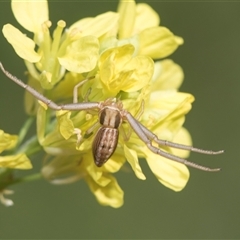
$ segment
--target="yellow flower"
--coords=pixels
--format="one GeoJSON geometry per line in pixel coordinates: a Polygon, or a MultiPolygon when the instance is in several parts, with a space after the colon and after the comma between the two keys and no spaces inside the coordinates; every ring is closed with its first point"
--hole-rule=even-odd
{"type": "Polygon", "coordinates": [[[131,42],[135,47],[136,54],[149,56],[155,59],[163,58],[169,55],[175,51],[179,45],[183,44],[183,39],[175,35],[165,27],[158,26],[160,23],[160,19],[158,15],[148,4],[142,3],[136,4],[134,0],[120,0],[118,11],[120,15],[119,26],[119,39],[122,39],[122,42],[131,42]]]}
{"type": "MultiPolygon", "coordinates": [[[[138,157],[145,157],[151,169],[156,176],[158,180],[166,186],[176,191],[180,191],[187,183],[189,176],[189,172],[186,166],[179,163],[173,162],[150,152],[143,142],[133,133],[131,135],[128,141],[123,140],[124,133],[120,128],[120,135],[119,144],[115,153],[102,168],[95,167],[91,151],[91,145],[93,140],[93,136],[85,137],[87,132],[97,121],[97,115],[83,111],[75,113],[67,111],[58,111],[57,116],[58,122],[47,135],[41,134],[41,143],[48,154],[54,156],[51,161],[46,163],[42,171],[43,175],[51,181],[55,183],[68,183],[79,179],[84,178],[100,203],[104,205],[109,205],[113,207],[120,207],[123,203],[123,193],[116,181],[109,173],[117,172],[127,160],[138,178],[143,180],[146,179],[140,167],[138,157]],[[81,142],[80,146],[76,148],[76,143],[78,140],[76,128],[80,136],[81,142]],[[112,194],[109,198],[109,184],[111,184],[112,194]],[[62,179],[65,175],[69,175],[66,179],[62,179]],[[59,130],[62,136],[59,136],[59,130]]],[[[135,115],[141,107],[141,103],[144,98],[145,104],[144,112],[141,117],[141,122],[151,130],[157,134],[162,138],[168,140],[177,140],[181,134],[181,141],[185,139],[184,143],[190,145],[191,141],[189,134],[182,126],[185,114],[190,110],[193,98],[190,94],[178,93],[176,89],[182,80],[183,76],[181,68],[170,60],[165,60],[159,63],[162,69],[150,82],[152,73],[148,69],[149,79],[144,86],[141,81],[138,82],[128,76],[126,79],[130,86],[134,80],[134,87],[139,87],[140,91],[136,91],[131,92],[131,88],[121,90],[121,83],[117,84],[120,79],[116,76],[123,75],[126,71],[122,59],[122,55],[114,54],[113,64],[122,66],[117,70],[112,72],[106,79],[111,81],[111,84],[116,84],[117,93],[121,92],[120,96],[125,108],[135,115]],[[167,88],[166,76],[172,79],[172,83],[167,88]],[[157,89],[155,85],[159,85],[157,89]],[[130,93],[126,92],[130,89],[130,93]]],[[[92,87],[92,93],[88,96],[91,101],[95,101],[113,90],[106,88],[94,80],[89,80],[88,87],[92,87]]],[[[40,130],[46,129],[46,106],[43,105],[39,110],[38,117],[38,122],[44,125],[38,124],[40,130]]],[[[99,69],[96,76],[101,76],[101,66],[105,66],[104,60],[109,61],[107,57],[99,61],[99,69]]],[[[187,157],[187,152],[177,151],[178,155],[182,157],[187,157]]],[[[129,126],[125,123],[123,123],[124,132],[129,132],[129,126]]],[[[110,50],[110,52],[118,52],[123,47],[117,47],[110,50]]],[[[142,71],[136,79],[139,80],[147,74],[142,71]]],[[[70,80],[69,74],[63,82],[66,87],[67,85],[66,81],[70,80]]],[[[166,148],[167,151],[175,154],[175,151],[166,148]]],[[[82,100],[87,91],[83,91],[81,98],[82,100]]],[[[137,64],[134,69],[139,70],[137,64]]],[[[104,81],[104,76],[99,78],[104,81]]],[[[124,84],[122,88],[127,87],[124,84]]],[[[130,46],[124,45],[125,48],[130,46]]]]}
{"type": "MultiPolygon", "coordinates": [[[[145,126],[161,138],[167,140],[181,142],[190,146],[191,139],[187,130],[182,127],[186,114],[191,108],[191,104],[194,99],[191,94],[177,92],[183,80],[182,68],[170,60],[163,60],[154,63],[153,59],[163,58],[175,51],[177,47],[183,43],[182,38],[176,36],[166,28],[159,26],[160,19],[156,12],[147,4],[137,4],[133,1],[120,1],[118,12],[108,12],[92,18],[81,19],[64,31],[66,24],[63,20],[59,21],[52,37],[49,32],[50,22],[48,16],[47,1],[33,2],[21,2],[12,0],[12,9],[17,20],[26,29],[34,34],[33,41],[10,24],[6,24],[3,29],[4,35],[20,57],[24,59],[29,72],[28,79],[30,83],[38,91],[60,105],[73,102],[73,90],[75,85],[83,83],[78,90],[78,102],[100,102],[110,98],[114,101],[122,103],[124,109],[128,111],[145,126]]],[[[151,152],[144,143],[140,140],[127,123],[123,122],[120,128],[120,138],[115,152],[109,160],[100,168],[95,165],[92,154],[92,143],[96,132],[100,125],[98,121],[98,111],[70,111],[64,110],[56,111],[56,116],[43,101],[36,105],[36,100],[27,93],[26,98],[26,108],[28,113],[37,116],[37,138],[47,155],[41,172],[43,176],[51,182],[57,184],[65,184],[84,179],[100,204],[116,208],[122,206],[124,194],[113,174],[119,171],[127,160],[136,176],[142,180],[146,179],[139,162],[139,158],[145,158],[152,172],[163,185],[176,191],[183,190],[189,178],[189,171],[185,165],[164,158],[151,152]]],[[[188,153],[163,147],[164,150],[182,157],[187,157],[188,153]]]]}
{"type": "Polygon", "coordinates": [[[121,91],[126,92],[136,92],[140,90],[148,85],[152,75],[154,66],[152,59],[146,56],[139,56],[133,57],[134,49],[133,45],[127,44],[120,47],[110,48],[112,49],[107,50],[100,56],[98,65],[99,67],[99,81],[101,81],[104,92],[106,95],[115,96],[121,91]]]}
{"type": "MultiPolygon", "coordinates": [[[[4,168],[23,169],[28,169],[32,168],[32,164],[26,155],[27,154],[21,153],[17,154],[3,156],[0,156],[0,168],[4,168]]],[[[12,149],[16,146],[18,138],[16,135],[11,135],[3,132],[5,131],[1,130],[0,131],[0,153],[4,152],[3,151],[12,149]]]]}
{"type": "Polygon", "coordinates": [[[85,36],[76,31],[67,31],[63,33],[66,23],[62,20],[58,21],[57,26],[53,34],[53,39],[50,35],[49,30],[51,23],[48,18],[48,8],[47,1],[40,1],[36,2],[28,1],[23,2],[14,0],[12,2],[12,9],[15,17],[23,27],[34,34],[33,40],[28,37],[10,24],[3,25],[3,34],[19,56],[24,59],[29,72],[35,80],[37,80],[41,83],[41,87],[45,89],[51,89],[64,75],[66,69],[75,72],[86,72],[90,71],[95,67],[98,58],[99,44],[97,38],[89,35],[85,36]],[[37,50],[35,50],[35,46],[37,46],[37,50]]]}

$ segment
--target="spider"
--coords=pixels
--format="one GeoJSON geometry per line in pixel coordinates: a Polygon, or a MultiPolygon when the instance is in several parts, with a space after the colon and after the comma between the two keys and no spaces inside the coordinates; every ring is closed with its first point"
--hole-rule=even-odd
{"type": "Polygon", "coordinates": [[[136,119],[135,119],[131,113],[124,109],[121,101],[115,101],[114,99],[110,98],[104,101],[98,102],[85,102],[77,103],[77,88],[83,84],[78,84],[74,87],[73,96],[73,103],[69,104],[59,105],[50,100],[28,85],[23,82],[15,76],[5,70],[1,62],[0,63],[0,68],[7,77],[25,89],[37,99],[43,102],[50,108],[54,110],[68,110],[72,111],[89,110],[98,110],[99,120],[101,126],[98,130],[92,145],[92,152],[95,163],[97,167],[101,167],[114,153],[118,143],[119,133],[118,129],[122,123],[124,121],[128,122],[131,128],[153,153],[157,154],[166,158],[200,170],[211,172],[215,172],[220,170],[220,168],[211,168],[203,166],[171,154],[164,151],[152,145],[152,141],[156,143],[160,146],[166,146],[179,149],[187,150],[204,154],[214,155],[223,153],[223,150],[218,151],[206,150],[201,149],[160,139],[136,119]]]}

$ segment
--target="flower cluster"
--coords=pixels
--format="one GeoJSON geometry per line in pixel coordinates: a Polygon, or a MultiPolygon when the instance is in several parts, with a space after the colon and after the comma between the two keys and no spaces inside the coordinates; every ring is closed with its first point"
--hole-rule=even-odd
{"type": "MultiPolygon", "coordinates": [[[[117,12],[106,12],[95,17],[82,19],[67,27],[65,21],[59,20],[51,37],[50,30],[52,23],[49,18],[47,1],[22,1],[12,0],[12,10],[17,21],[27,30],[33,33],[33,40],[10,24],[3,25],[3,33],[6,39],[11,44],[18,56],[24,60],[28,71],[28,84],[44,95],[58,104],[69,103],[73,102],[73,90],[75,85],[83,83],[78,92],[78,101],[98,102],[111,98],[115,98],[121,101],[125,109],[160,138],[185,144],[191,145],[191,138],[186,129],[182,127],[186,114],[191,108],[191,104],[195,98],[190,94],[177,92],[183,80],[183,73],[181,67],[169,59],[159,60],[168,56],[172,53],[183,43],[183,39],[175,35],[165,27],[159,26],[160,19],[157,13],[148,5],[143,3],[137,5],[133,0],[125,1],[120,1],[117,12]],[[144,110],[142,107],[144,101],[144,110]]],[[[70,183],[80,179],[84,179],[100,204],[117,208],[123,204],[123,192],[113,174],[120,170],[127,160],[137,178],[144,180],[145,176],[139,163],[139,159],[145,159],[156,178],[165,186],[175,191],[179,191],[183,189],[189,178],[189,171],[185,165],[168,160],[151,152],[132,130],[127,123],[123,123],[120,129],[120,137],[116,151],[103,167],[99,168],[95,166],[91,149],[93,138],[97,128],[98,114],[93,111],[54,111],[28,93],[25,93],[25,109],[30,116],[36,116],[38,143],[47,154],[41,172],[44,177],[51,182],[57,184],[70,183]]],[[[16,162],[0,165],[2,167],[21,166],[29,167],[30,163],[26,155],[16,156],[16,162]],[[18,163],[23,161],[22,165],[18,163]]],[[[164,150],[182,157],[187,157],[189,153],[164,147],[164,150]]],[[[3,158],[14,159],[7,155],[3,158]]]]}

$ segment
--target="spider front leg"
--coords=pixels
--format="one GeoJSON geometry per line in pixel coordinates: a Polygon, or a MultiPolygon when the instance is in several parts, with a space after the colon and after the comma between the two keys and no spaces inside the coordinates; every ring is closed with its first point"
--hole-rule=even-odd
{"type": "Polygon", "coordinates": [[[159,140],[155,134],[154,134],[139,122],[128,112],[126,112],[125,115],[126,118],[132,128],[141,140],[146,144],[150,151],[171,160],[182,163],[188,166],[205,171],[212,172],[218,171],[221,169],[219,168],[214,168],[214,169],[207,167],[191,162],[187,160],[171,154],[163,151],[160,149],[152,145],[152,140],[153,140],[159,144],[187,150],[194,151],[202,153],[211,154],[218,154],[223,153],[223,151],[213,152],[214,151],[209,151],[198,149],[180,144],[173,143],[167,141],[159,140]]]}
{"type": "MultiPolygon", "coordinates": [[[[25,89],[37,99],[41,101],[47,105],[50,108],[54,110],[68,110],[72,111],[77,110],[84,110],[99,109],[100,107],[100,103],[98,102],[91,102],[77,103],[73,103],[69,104],[59,105],[55,103],[51,100],[47,98],[43,95],[30,86],[26,84],[19,79],[15,76],[14,76],[6,70],[4,68],[1,62],[0,63],[0,68],[5,75],[11,80],[20,86],[25,89]]],[[[85,79],[88,80],[94,78],[92,77],[88,78],[90,79],[85,79]]],[[[78,87],[81,85],[79,84],[78,83],[79,86],[78,87]]]]}

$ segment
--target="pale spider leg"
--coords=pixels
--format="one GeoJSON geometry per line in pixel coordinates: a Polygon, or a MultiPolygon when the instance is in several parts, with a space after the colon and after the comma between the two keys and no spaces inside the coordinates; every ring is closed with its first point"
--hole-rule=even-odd
{"type": "Polygon", "coordinates": [[[158,148],[152,145],[151,141],[143,130],[141,126],[137,120],[128,112],[126,112],[125,115],[125,117],[135,132],[138,136],[147,146],[152,152],[159,155],[174,161],[179,162],[191,167],[205,171],[212,172],[219,171],[220,169],[221,168],[217,168],[213,169],[208,167],[202,166],[198,164],[188,161],[187,160],[176,156],[169,153],[165,152],[158,148]]]}
{"type": "Polygon", "coordinates": [[[153,133],[139,122],[138,123],[139,125],[142,129],[145,134],[149,139],[154,141],[158,144],[161,145],[175,148],[179,149],[186,150],[203,154],[214,155],[220,154],[224,153],[224,150],[216,151],[209,150],[205,150],[193,147],[194,146],[189,146],[172,142],[166,140],[162,140],[160,139],[153,133]]]}
{"type": "Polygon", "coordinates": [[[88,78],[87,78],[80,82],[76,85],[74,86],[73,93],[73,103],[78,103],[78,88],[84,84],[88,81],[95,78],[95,76],[93,76],[88,78]]]}
{"type": "MultiPolygon", "coordinates": [[[[141,105],[136,115],[136,116],[133,117],[138,120],[139,120],[139,119],[143,113],[144,111],[144,100],[142,100],[141,105]]],[[[129,129],[127,133],[124,131],[123,127],[122,127],[124,134],[125,141],[128,141],[129,140],[133,130],[132,128],[129,129]]]]}
{"type": "Polygon", "coordinates": [[[10,79],[20,86],[25,89],[31,94],[39,100],[46,104],[48,107],[54,110],[83,110],[98,109],[100,108],[100,104],[97,102],[91,102],[79,103],[75,103],[69,104],[59,105],[55,103],[41,94],[33,88],[23,82],[15,76],[12,75],[12,74],[5,70],[1,62],[0,63],[0,67],[4,74],[10,79]]]}

